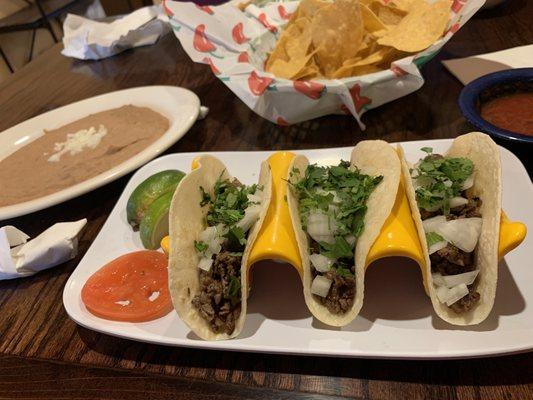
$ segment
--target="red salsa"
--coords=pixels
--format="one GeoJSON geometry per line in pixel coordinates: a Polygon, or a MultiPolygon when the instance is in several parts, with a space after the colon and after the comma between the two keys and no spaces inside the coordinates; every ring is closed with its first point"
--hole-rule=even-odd
{"type": "Polygon", "coordinates": [[[482,106],[481,115],[483,119],[500,128],[525,135],[533,136],[533,92],[528,92],[524,93],[517,93],[493,99],[482,106]]]}

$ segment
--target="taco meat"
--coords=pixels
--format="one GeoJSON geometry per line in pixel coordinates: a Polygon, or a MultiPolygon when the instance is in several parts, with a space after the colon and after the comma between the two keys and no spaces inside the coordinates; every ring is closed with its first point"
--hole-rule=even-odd
{"type": "Polygon", "coordinates": [[[241,263],[242,257],[233,255],[227,251],[222,251],[215,256],[212,268],[208,271],[200,270],[200,293],[195,296],[192,301],[193,306],[198,309],[203,318],[208,321],[213,332],[231,334],[235,327],[235,323],[240,314],[241,308],[240,301],[241,295],[240,286],[236,293],[232,293],[232,283],[236,280],[240,282],[241,263]]]}
{"type": "MultiPolygon", "coordinates": [[[[472,271],[476,269],[474,262],[474,252],[466,252],[448,242],[447,246],[430,255],[431,267],[433,273],[437,272],[443,275],[456,275],[472,271]]],[[[463,206],[451,208],[449,214],[445,216],[447,220],[476,217],[481,217],[479,210],[482,203],[481,199],[474,197],[468,199],[468,203],[463,206]]],[[[475,306],[480,299],[480,294],[474,290],[473,285],[470,285],[468,294],[449,307],[457,313],[463,313],[468,311],[475,306]]],[[[464,196],[467,193],[463,192],[464,196]]]]}
{"type": "Polygon", "coordinates": [[[330,289],[326,297],[317,296],[321,303],[326,306],[329,311],[334,314],[339,314],[347,312],[352,306],[354,301],[356,284],[354,276],[341,276],[334,271],[331,270],[324,273],[324,276],[332,281],[330,289]]]}

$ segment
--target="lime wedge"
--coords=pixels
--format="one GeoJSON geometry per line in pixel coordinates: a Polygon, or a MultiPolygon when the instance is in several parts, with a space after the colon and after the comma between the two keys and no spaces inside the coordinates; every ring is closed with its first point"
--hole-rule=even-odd
{"type": "Polygon", "coordinates": [[[156,249],[160,247],[160,243],[163,238],[169,234],[169,210],[171,201],[173,196],[173,192],[168,192],[156,199],[148,208],[140,224],[140,237],[144,247],[148,249],[156,249]]]}
{"type": "Polygon", "coordinates": [[[151,176],[137,186],[130,196],[127,205],[127,220],[134,228],[138,226],[151,204],[158,198],[167,193],[173,193],[181,180],[186,175],[178,170],[165,170],[151,176]]]}

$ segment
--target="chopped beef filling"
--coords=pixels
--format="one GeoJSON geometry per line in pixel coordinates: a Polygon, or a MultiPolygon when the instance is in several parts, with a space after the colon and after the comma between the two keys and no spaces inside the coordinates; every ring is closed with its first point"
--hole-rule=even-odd
{"type": "MultiPolygon", "coordinates": [[[[325,298],[320,296],[315,296],[332,314],[341,314],[347,312],[352,306],[354,301],[356,284],[354,276],[342,276],[337,273],[335,269],[332,269],[324,273],[320,273],[313,268],[313,276],[322,275],[332,281],[330,289],[327,296],[325,298]]],[[[352,266],[352,274],[354,273],[354,269],[352,266]]]]}
{"type": "Polygon", "coordinates": [[[192,301],[193,306],[197,308],[204,319],[208,321],[213,332],[231,334],[235,328],[235,324],[241,312],[241,291],[239,286],[237,293],[232,293],[232,280],[237,279],[240,285],[241,273],[241,256],[237,256],[223,250],[216,255],[210,271],[206,271],[200,270],[200,293],[195,296],[192,301]]]}
{"type": "Polygon", "coordinates": [[[479,293],[469,288],[471,291],[465,296],[456,302],[449,307],[457,313],[463,313],[468,311],[475,306],[475,304],[479,301],[480,297],[479,293]]]}
{"type": "MultiPolygon", "coordinates": [[[[449,243],[446,247],[430,255],[431,265],[432,272],[438,272],[442,275],[454,275],[472,271],[475,269],[474,260],[474,254],[465,252],[449,243]]],[[[482,203],[481,199],[474,197],[468,197],[468,204],[458,207],[452,208],[447,216],[447,220],[463,218],[481,217],[479,210],[482,203]]],[[[463,313],[468,311],[476,305],[480,298],[480,294],[474,290],[473,285],[470,285],[468,294],[450,306],[456,313],[463,313]]],[[[440,211],[429,213],[421,208],[421,215],[425,214],[430,215],[422,218],[426,219],[440,214],[440,211]]]]}

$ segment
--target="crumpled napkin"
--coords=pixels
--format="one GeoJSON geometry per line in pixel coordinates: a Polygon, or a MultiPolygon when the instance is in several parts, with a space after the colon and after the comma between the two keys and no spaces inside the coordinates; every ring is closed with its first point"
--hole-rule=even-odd
{"type": "Polygon", "coordinates": [[[154,44],[160,36],[168,30],[168,18],[163,14],[160,6],[149,6],[137,10],[126,16],[109,23],[95,21],[73,14],[68,14],[64,22],[63,28],[64,32],[62,54],[66,56],[81,59],[90,59],[95,60],[105,58],[119,53],[129,48],[154,44]]]}
{"type": "Polygon", "coordinates": [[[478,78],[487,74],[499,71],[517,68],[533,67],[533,44],[511,48],[496,52],[477,55],[464,58],[446,60],[442,61],[446,68],[465,85],[478,78]]]}
{"type": "Polygon", "coordinates": [[[75,257],[77,253],[78,243],[77,236],[86,224],[87,220],[83,219],[75,222],[64,222],[55,224],[30,241],[28,235],[12,226],[5,226],[0,229],[0,280],[30,276],[36,273],[63,263],[75,257]]]}

